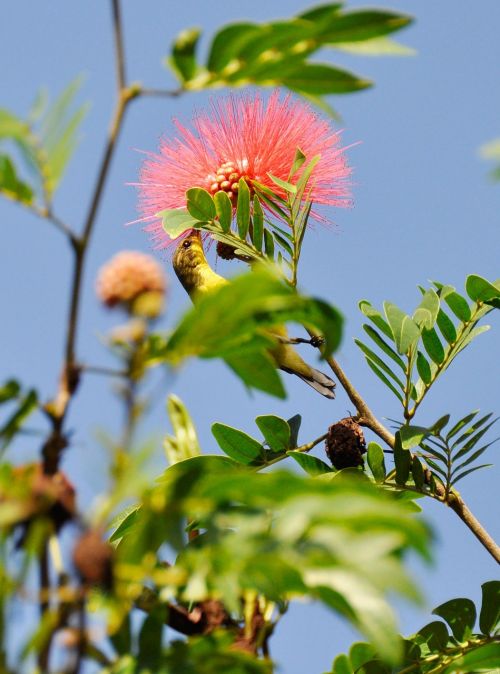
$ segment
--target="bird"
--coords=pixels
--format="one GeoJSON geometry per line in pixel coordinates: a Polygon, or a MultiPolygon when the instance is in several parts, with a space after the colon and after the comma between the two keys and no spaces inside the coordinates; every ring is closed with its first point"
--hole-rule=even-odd
{"type": "MultiPolygon", "coordinates": [[[[216,289],[230,282],[211,268],[206,258],[200,233],[199,231],[194,230],[177,245],[172,258],[174,272],[194,304],[201,298],[216,289]]],[[[278,326],[269,331],[280,340],[269,352],[278,368],[286,372],[297,376],[322,395],[330,399],[334,398],[335,382],[327,375],[307,364],[293,347],[286,343],[287,335],[286,327],[278,326]]]]}

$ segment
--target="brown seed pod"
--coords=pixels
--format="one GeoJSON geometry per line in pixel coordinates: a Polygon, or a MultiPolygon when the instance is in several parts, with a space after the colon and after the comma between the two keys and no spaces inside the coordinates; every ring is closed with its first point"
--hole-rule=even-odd
{"type": "Polygon", "coordinates": [[[236,249],[232,246],[226,243],[220,242],[222,241],[217,241],[216,250],[217,255],[221,258],[225,260],[231,260],[236,258],[235,251],[236,249]]]}
{"type": "Polygon", "coordinates": [[[326,452],[332,464],[335,468],[340,469],[351,467],[364,466],[363,455],[366,451],[366,444],[362,428],[352,417],[347,417],[329,427],[328,435],[325,442],[326,452]]]}
{"type": "Polygon", "coordinates": [[[99,585],[106,588],[111,588],[113,577],[113,564],[114,548],[107,542],[102,540],[101,532],[94,530],[90,530],[83,533],[78,540],[73,551],[73,562],[81,577],[88,585],[99,585]]]}

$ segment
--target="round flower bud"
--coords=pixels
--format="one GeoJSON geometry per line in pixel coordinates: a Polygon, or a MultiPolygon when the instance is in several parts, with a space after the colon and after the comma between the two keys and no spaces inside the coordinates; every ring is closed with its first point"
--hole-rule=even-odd
{"type": "Polygon", "coordinates": [[[166,279],[162,268],[153,257],[136,251],[121,251],[100,269],[96,284],[96,292],[102,303],[108,307],[122,306],[135,315],[139,315],[149,318],[155,318],[161,314],[163,307],[163,300],[166,288],[166,279]]]}
{"type": "Polygon", "coordinates": [[[363,455],[366,451],[366,444],[362,428],[352,417],[347,417],[329,427],[328,434],[325,442],[326,448],[326,452],[333,466],[337,469],[341,469],[351,467],[363,466],[363,455]]]}

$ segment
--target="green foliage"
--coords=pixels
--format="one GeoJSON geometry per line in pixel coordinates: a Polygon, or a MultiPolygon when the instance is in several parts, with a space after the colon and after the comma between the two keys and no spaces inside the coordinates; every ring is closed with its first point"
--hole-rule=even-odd
{"type": "Polygon", "coordinates": [[[490,326],[478,326],[479,321],[494,308],[500,307],[500,280],[492,283],[477,275],[469,275],[466,280],[466,291],[471,303],[451,286],[434,282],[434,287],[427,290],[420,288],[423,298],[411,317],[392,303],[384,302],[384,314],[375,309],[364,299],[360,304],[361,312],[375,325],[365,324],[363,329],[371,341],[366,343],[356,338],[356,343],[363,353],[371,369],[402,403],[405,419],[410,421],[429,390],[436,380],[449,366],[456,356],[490,326]]]}
{"type": "Polygon", "coordinates": [[[9,408],[14,404],[14,408],[3,422],[0,422],[0,451],[4,451],[19,432],[27,419],[36,408],[38,404],[38,394],[33,388],[23,392],[19,383],[15,380],[7,380],[0,388],[0,405],[10,403],[9,408]]]}
{"type": "Polygon", "coordinates": [[[173,640],[164,652],[157,648],[154,652],[156,659],[153,669],[147,668],[143,658],[129,654],[122,657],[112,665],[102,670],[102,674],[149,674],[153,672],[157,674],[271,674],[273,670],[270,661],[258,660],[250,655],[234,649],[232,636],[226,632],[220,631],[208,635],[192,637],[184,641],[178,640],[173,640]]]}
{"type": "Polygon", "coordinates": [[[500,181],[500,139],[496,138],[481,146],[480,150],[480,154],[482,158],[490,161],[494,161],[496,165],[492,170],[490,174],[491,178],[495,181],[500,181]]]}
{"type": "Polygon", "coordinates": [[[169,463],[172,464],[198,455],[201,453],[195,428],[191,418],[187,410],[181,400],[173,394],[169,394],[167,401],[167,410],[174,433],[173,437],[168,435],[164,439],[164,447],[169,463]]]}
{"type": "Polygon", "coordinates": [[[81,85],[81,79],[77,78],[69,84],[51,106],[48,106],[44,96],[40,95],[34,105],[28,118],[25,120],[4,109],[0,109],[0,143],[8,142],[16,147],[20,156],[23,160],[27,174],[33,176],[29,182],[21,178],[19,168],[11,155],[0,154],[0,194],[30,206],[35,202],[35,194],[41,202],[43,208],[49,208],[53,195],[61,180],[68,163],[77,145],[80,125],[87,111],[86,104],[75,108],[75,100],[81,85]]]}
{"type": "Polygon", "coordinates": [[[408,15],[382,10],[345,10],[341,1],[310,9],[290,20],[278,20],[259,24],[243,22],[226,25],[213,36],[205,65],[196,61],[196,50],[201,32],[196,28],[182,31],[174,41],[171,54],[166,62],[173,70],[183,89],[194,90],[224,86],[245,86],[252,84],[263,86],[284,86],[302,95],[329,112],[335,114],[321,97],[326,94],[342,94],[361,90],[373,85],[369,80],[330,64],[310,62],[309,57],[322,48],[329,47],[360,54],[381,55],[405,55],[413,52],[390,40],[386,36],[410,24],[412,20],[408,15]]]}
{"type": "Polygon", "coordinates": [[[450,419],[448,415],[429,428],[418,428],[411,446],[419,445],[417,452],[419,456],[423,457],[433,473],[435,478],[442,483],[447,494],[457,482],[471,473],[492,464],[473,465],[479,458],[498,438],[477,447],[480,441],[498,419],[491,419],[492,412],[477,419],[479,412],[477,409],[456,422],[445,434],[444,430],[450,419]]]}
{"type": "Polygon", "coordinates": [[[186,602],[198,602],[211,597],[220,598],[236,620],[242,619],[241,597],[247,592],[254,592],[280,603],[293,596],[312,596],[344,616],[369,637],[390,661],[397,660],[400,648],[395,633],[395,621],[383,594],[390,590],[415,598],[415,590],[403,571],[400,551],[405,548],[412,548],[427,556],[428,534],[424,526],[414,518],[406,504],[354,476],[332,473],[330,480],[301,477],[286,472],[258,473],[224,457],[206,455],[179,462],[167,469],[156,486],[145,495],[131,526],[123,531],[118,553],[122,569],[127,569],[137,585],[141,576],[153,579],[159,591],[186,602]],[[175,564],[156,573],[151,568],[151,558],[166,542],[178,552],[175,564]],[[186,521],[195,523],[200,534],[186,545],[184,529],[186,521]]]}
{"type": "Polygon", "coordinates": [[[335,309],[321,300],[302,296],[268,270],[261,268],[238,277],[229,284],[220,287],[198,301],[195,307],[191,308],[166,340],[158,336],[150,339],[146,359],[151,363],[162,361],[175,364],[191,356],[206,358],[222,357],[247,386],[257,388],[284,398],[284,391],[269,350],[276,341],[272,328],[290,321],[297,322],[320,332],[325,338],[324,351],[326,355],[332,352],[340,342],[342,319],[335,309]]]}
{"type": "Polygon", "coordinates": [[[480,614],[489,618],[480,621],[481,633],[474,633],[477,612],[474,604],[471,600],[463,598],[454,599],[434,609],[433,613],[445,621],[434,621],[426,625],[415,634],[403,641],[405,654],[403,662],[397,667],[389,667],[370,643],[354,643],[347,655],[338,656],[335,660],[330,674],[394,674],[405,672],[419,674],[452,674],[456,672],[496,672],[500,666],[500,642],[498,637],[500,610],[500,581],[490,581],[483,584],[483,596],[480,614]]]}

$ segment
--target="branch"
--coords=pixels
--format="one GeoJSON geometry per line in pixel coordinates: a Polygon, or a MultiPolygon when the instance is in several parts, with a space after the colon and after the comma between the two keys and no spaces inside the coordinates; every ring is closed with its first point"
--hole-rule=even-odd
{"type": "MultiPolygon", "coordinates": [[[[81,236],[71,237],[74,259],[66,333],[64,360],[58,391],[55,399],[45,407],[52,419],[53,429],[42,450],[45,472],[51,474],[57,471],[62,451],[66,444],[63,427],[69,404],[78,386],[80,370],[75,355],[75,348],[79,319],[82,282],[86,257],[107,177],[118,138],[122,127],[125,111],[129,102],[138,95],[135,88],[127,88],[125,82],[125,64],[122,27],[119,0],[112,0],[113,30],[115,49],[116,75],[118,91],[118,98],[111,121],[110,128],[104,151],[81,236]]],[[[53,214],[51,220],[56,224],[53,214]]]]}
{"type": "MultiPolygon", "coordinates": [[[[328,357],[326,361],[356,409],[358,415],[356,421],[361,425],[370,429],[389,446],[393,449],[395,440],[394,436],[376,417],[357,390],[350,381],[338,363],[333,357],[328,357]]],[[[447,498],[444,487],[437,482],[436,487],[436,495],[439,501],[447,504],[459,517],[496,561],[500,564],[500,548],[469,509],[463,500],[457,493],[452,492],[447,498]]],[[[312,338],[315,334],[308,330],[312,338]]]]}

